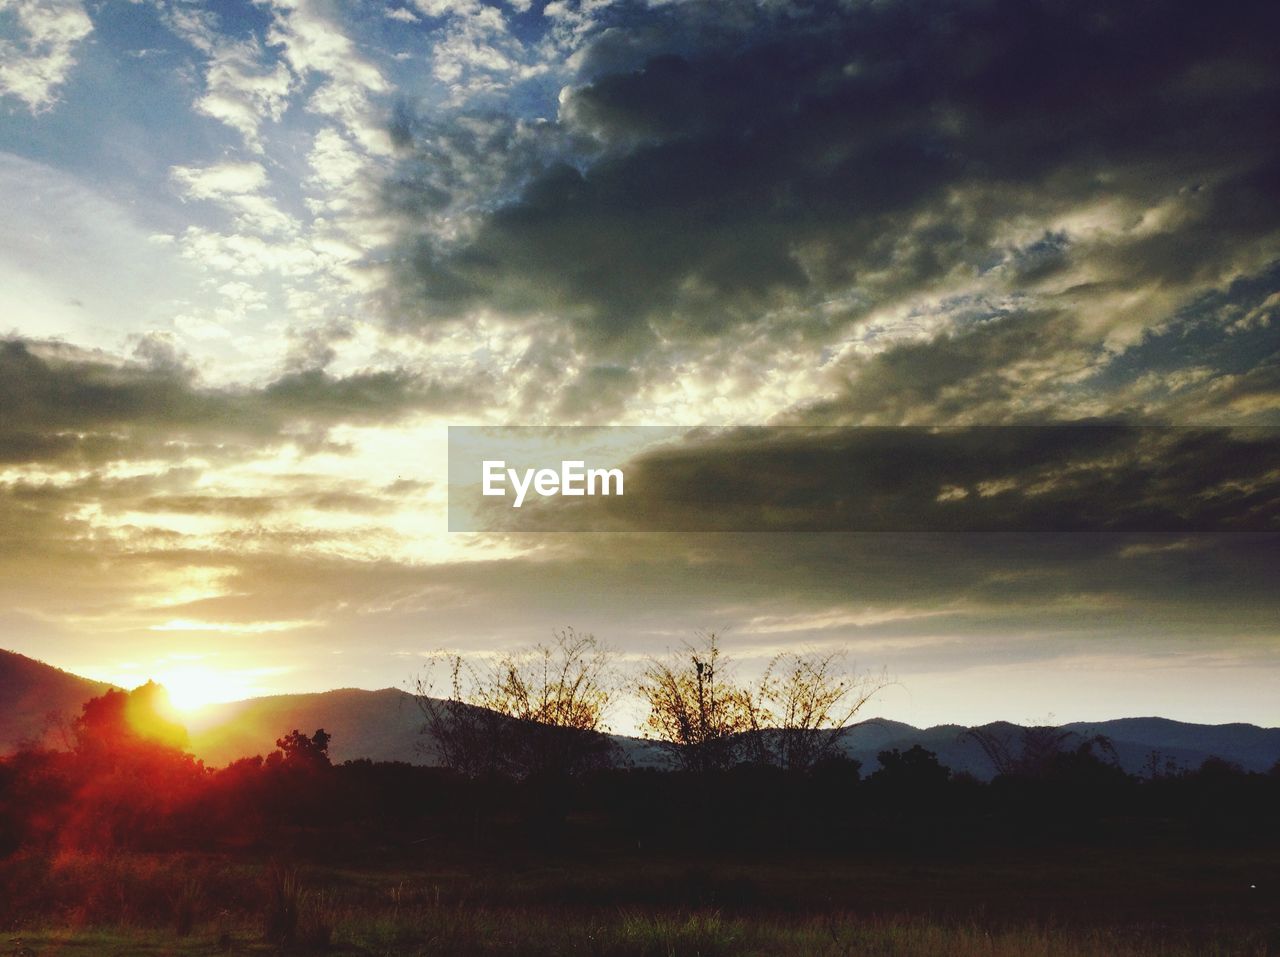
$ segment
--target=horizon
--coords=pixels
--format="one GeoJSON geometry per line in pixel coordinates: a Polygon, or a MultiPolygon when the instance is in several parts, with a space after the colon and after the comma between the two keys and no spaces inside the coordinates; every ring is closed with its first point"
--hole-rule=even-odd
{"type": "MultiPolygon", "coordinates": [[[[873,698],[865,709],[866,713],[861,710],[843,727],[853,727],[871,721],[889,721],[920,730],[930,730],[940,727],[980,727],[992,724],[1007,724],[1022,727],[1030,727],[1039,725],[1060,727],[1072,724],[1100,724],[1122,721],[1154,720],[1208,727],[1223,727],[1233,725],[1245,725],[1265,730],[1280,730],[1280,725],[1272,726],[1250,721],[1195,721],[1157,713],[1131,714],[1115,714],[1105,717],[1066,717],[1050,714],[1041,719],[994,718],[980,722],[936,721],[917,723],[887,714],[873,714],[873,698]]],[[[404,686],[361,687],[348,685],[283,692],[272,692],[240,698],[204,701],[189,707],[173,702],[179,721],[195,732],[209,731],[219,726],[219,721],[234,721],[234,715],[219,714],[219,709],[225,709],[263,699],[317,696],[346,691],[367,693],[392,692],[416,697],[417,691],[404,686]]],[[[108,685],[124,691],[130,691],[153,680],[171,694],[169,687],[151,676],[138,681],[121,683],[78,672],[10,649],[0,651],[20,655],[35,663],[55,668],[71,676],[108,685]]],[[[638,726],[628,729],[608,725],[609,734],[643,740],[655,740],[638,726]]]]}

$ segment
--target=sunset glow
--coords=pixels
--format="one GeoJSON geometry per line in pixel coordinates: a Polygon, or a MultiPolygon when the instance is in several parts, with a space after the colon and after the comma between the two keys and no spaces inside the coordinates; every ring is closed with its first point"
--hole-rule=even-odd
{"type": "Polygon", "coordinates": [[[258,690],[249,678],[240,673],[221,671],[211,668],[196,666],[174,668],[157,674],[155,680],[167,690],[170,701],[175,710],[184,714],[195,714],[210,704],[230,702],[250,697],[258,690]]]}

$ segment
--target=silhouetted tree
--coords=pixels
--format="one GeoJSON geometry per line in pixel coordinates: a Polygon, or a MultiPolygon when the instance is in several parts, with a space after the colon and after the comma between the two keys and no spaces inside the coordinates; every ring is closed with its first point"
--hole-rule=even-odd
{"type": "Polygon", "coordinates": [[[1055,769],[1061,765],[1063,754],[1100,751],[1115,761],[1115,750],[1109,739],[1102,734],[1086,738],[1071,730],[1050,726],[1019,727],[1010,725],[995,725],[986,727],[969,729],[961,734],[976,740],[992,763],[997,775],[1031,778],[1044,778],[1052,776],[1055,769]]]}
{"type": "Polygon", "coordinates": [[[177,811],[192,799],[206,779],[206,768],[183,749],[188,741],[185,729],[169,715],[171,709],[165,689],[151,681],[127,693],[113,689],[86,702],[71,727],[75,740],[74,797],[68,804],[69,812],[58,837],[66,845],[82,848],[141,847],[157,841],[172,840],[177,811]]]}
{"type": "Polygon", "coordinates": [[[181,750],[189,743],[186,729],[171,717],[172,710],[167,693],[162,686],[149,681],[130,692],[113,689],[84,703],[81,713],[74,721],[72,727],[77,752],[88,756],[105,757],[141,747],[154,746],[181,750]]]}
{"type": "Polygon", "coordinates": [[[881,768],[871,775],[870,780],[884,787],[891,787],[896,790],[919,790],[936,788],[946,783],[951,775],[950,769],[940,763],[936,754],[917,744],[904,752],[897,749],[882,751],[877,755],[881,768]]]}
{"type": "Polygon", "coordinates": [[[790,653],[777,656],[769,664],[752,699],[756,702],[754,724],[772,729],[759,737],[764,757],[772,763],[791,771],[804,771],[823,761],[839,755],[839,742],[847,732],[853,719],[872,696],[884,686],[885,678],[860,674],[848,665],[846,652],[790,653]]]}
{"type": "Polygon", "coordinates": [[[743,738],[744,733],[761,728],[761,711],[750,689],[734,681],[731,668],[714,633],[700,636],[698,643],[687,643],[667,661],[651,660],[639,681],[638,692],[650,707],[645,727],[654,734],[677,766],[694,771],[706,771],[727,768],[736,762],[749,742],[743,738]]]}
{"type": "Polygon", "coordinates": [[[471,662],[456,654],[437,653],[416,683],[416,700],[423,714],[431,748],[444,765],[468,775],[503,773],[519,776],[574,773],[608,764],[614,759],[604,723],[615,693],[610,651],[593,636],[567,628],[554,633],[552,642],[503,656],[493,663],[471,662]],[[445,697],[436,697],[440,671],[448,675],[445,697]]]}
{"type": "Polygon", "coordinates": [[[287,766],[310,769],[330,766],[328,751],[331,736],[320,728],[310,737],[295,729],[276,741],[280,762],[287,766]]]}

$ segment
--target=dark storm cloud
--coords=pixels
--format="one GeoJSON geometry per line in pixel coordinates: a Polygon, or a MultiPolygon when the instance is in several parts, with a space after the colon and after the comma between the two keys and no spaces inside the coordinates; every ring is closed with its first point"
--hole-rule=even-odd
{"type": "Polygon", "coordinates": [[[1163,327],[1153,331],[1082,384],[1086,387],[1105,392],[1121,391],[1136,382],[1154,379],[1162,387],[1161,404],[1171,417],[1198,405],[1205,413],[1229,416],[1231,421],[1249,421],[1247,403],[1250,397],[1276,396],[1280,387],[1280,265],[1258,273],[1242,277],[1225,289],[1205,293],[1177,312],[1163,327]],[[1203,380],[1184,384],[1179,379],[1189,370],[1202,370],[1203,380]]]}
{"type": "MultiPolygon", "coordinates": [[[[1129,422],[1276,425],[1280,381],[1280,267],[1274,265],[1198,295],[1127,348],[1111,352],[1102,341],[1089,337],[1068,308],[1032,310],[977,304],[967,312],[955,308],[953,326],[935,338],[894,345],[874,355],[843,360],[830,372],[831,394],[823,399],[800,403],[777,422],[818,425],[1005,421],[1035,423],[1102,417],[1129,422]]],[[[1059,240],[1048,236],[1020,259],[1032,269],[1052,268],[1061,251],[1059,240]]]]}
{"type": "Polygon", "coordinates": [[[1280,530],[1280,434],[1273,430],[1227,431],[1100,426],[962,428],[936,431],[909,429],[763,430],[761,442],[746,435],[666,454],[658,452],[641,459],[633,484],[643,498],[632,505],[671,528],[725,527],[729,529],[844,530],[1160,531],[1280,530]]]}
{"type": "Polygon", "coordinates": [[[832,378],[836,385],[833,397],[804,404],[783,417],[782,421],[819,425],[935,422],[981,420],[995,408],[1001,411],[990,418],[1043,420],[1050,402],[1070,414],[1067,397],[1039,392],[1021,417],[1013,410],[1019,400],[1027,401],[1026,383],[1017,371],[1028,363],[1059,372],[1075,372],[1096,360],[1102,349],[1096,344],[1083,345],[1076,339],[1076,323],[1066,314],[1049,311],[992,310],[974,315],[970,321],[949,333],[932,339],[893,346],[869,358],[845,363],[832,378]]]}
{"type": "MultiPolygon", "coordinates": [[[[819,338],[865,314],[867,306],[955,275],[982,277],[1007,258],[1007,266],[986,278],[998,288],[1033,291],[1071,265],[1093,270],[1093,289],[1074,289],[1075,298],[1119,289],[1216,283],[1243,259],[1280,253],[1280,136],[1272,119],[1280,110],[1280,75],[1267,39],[1280,29],[1280,8],[1257,0],[1224,8],[1186,3],[965,2],[868,4],[774,23],[762,36],[732,32],[734,42],[651,56],[638,70],[609,73],[603,56],[589,82],[567,91],[559,123],[594,146],[538,169],[526,155],[518,165],[531,180],[516,197],[499,197],[462,242],[418,238],[406,261],[402,291],[419,309],[403,321],[431,322],[481,305],[511,314],[553,314],[569,321],[587,347],[618,358],[662,342],[707,340],[747,326],[799,325],[804,335],[819,338]],[[1164,225],[1098,241],[1073,241],[1057,232],[1013,251],[1002,245],[1001,228],[1015,221],[1044,221],[1067,209],[1112,199],[1167,210],[1164,225]],[[852,294],[853,305],[834,318],[816,307],[838,294],[852,294]]],[[[399,204],[409,221],[433,191],[399,179],[399,204]]]]}
{"type": "Polygon", "coordinates": [[[266,443],[285,439],[286,430],[323,429],[341,423],[376,424],[396,419],[412,411],[449,409],[474,398],[471,389],[431,380],[405,370],[361,372],[340,378],[316,369],[287,373],[259,389],[211,389],[200,386],[188,369],[168,363],[153,365],[121,363],[54,344],[0,341],[0,462],[61,461],[91,464],[134,456],[169,456],[187,454],[193,446],[219,446],[229,456],[237,443],[254,454],[266,443]]]}
{"type": "Polygon", "coordinates": [[[439,590],[429,596],[435,622],[457,624],[459,639],[571,621],[604,633],[646,633],[644,651],[658,651],[701,628],[751,632],[756,617],[798,618],[795,629],[763,636],[774,646],[827,639],[857,647],[862,639],[945,635],[965,662],[1063,654],[1064,642],[1010,641],[1034,635],[1077,639],[1097,650],[1147,649],[1155,640],[1166,653],[1198,638],[1202,651],[1213,645],[1210,636],[1257,639],[1260,647],[1274,647],[1272,622],[1280,607],[1274,570],[1280,542],[1275,535],[1144,536],[1112,534],[726,534],[566,535],[549,544],[539,560],[482,562],[433,569],[422,576],[439,590]],[[831,609],[892,611],[859,625],[856,614],[832,625],[803,625],[803,619],[831,609]],[[579,584],[568,593],[560,585],[567,579],[579,584]]]}
{"type": "Polygon", "coordinates": [[[626,481],[624,496],[531,499],[517,512],[506,497],[489,499],[481,521],[499,520],[499,528],[550,530],[756,531],[1005,532],[1133,532],[1280,531],[1280,430],[1139,427],[1101,424],[1064,427],[1025,426],[950,428],[768,428],[697,434],[643,453],[621,467],[626,481]]]}

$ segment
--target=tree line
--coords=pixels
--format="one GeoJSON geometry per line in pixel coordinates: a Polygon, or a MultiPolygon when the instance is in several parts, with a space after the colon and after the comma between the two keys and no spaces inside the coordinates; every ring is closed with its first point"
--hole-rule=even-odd
{"type": "Polygon", "coordinates": [[[517,777],[576,773],[615,765],[622,759],[608,734],[611,714],[623,694],[630,690],[646,709],[642,731],[660,746],[672,767],[697,773],[721,770],[746,762],[802,772],[838,754],[840,742],[855,716],[886,683],[884,678],[857,671],[842,651],[783,653],[774,657],[755,681],[742,681],[716,633],[704,633],[663,658],[652,658],[630,676],[618,666],[617,655],[595,637],[569,628],[555,632],[551,641],[489,660],[438,651],[415,681],[416,699],[425,720],[426,749],[441,765],[467,775],[508,774],[517,777]]]}

